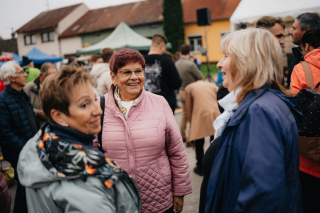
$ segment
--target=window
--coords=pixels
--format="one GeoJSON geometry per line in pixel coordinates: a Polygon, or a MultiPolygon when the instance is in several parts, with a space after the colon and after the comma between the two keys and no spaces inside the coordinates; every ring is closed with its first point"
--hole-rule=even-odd
{"type": "Polygon", "coordinates": [[[200,35],[198,36],[190,36],[188,37],[190,46],[191,46],[191,51],[194,52],[201,52],[202,48],[202,36],[200,35]]]}
{"type": "Polygon", "coordinates": [[[24,36],[25,45],[29,45],[37,43],[36,42],[36,35],[34,34],[30,35],[28,35],[24,36]]]}
{"type": "Polygon", "coordinates": [[[52,30],[51,32],[47,32],[41,33],[42,42],[45,42],[54,41],[54,33],[52,30]]]}

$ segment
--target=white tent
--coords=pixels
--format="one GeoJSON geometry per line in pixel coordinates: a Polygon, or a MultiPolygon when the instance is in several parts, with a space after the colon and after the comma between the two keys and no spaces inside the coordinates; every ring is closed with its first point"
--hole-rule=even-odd
{"type": "Polygon", "coordinates": [[[299,14],[307,12],[316,12],[320,13],[320,0],[241,0],[238,6],[234,12],[230,19],[231,27],[231,31],[235,31],[235,25],[241,22],[246,23],[251,23],[259,19],[260,17],[268,15],[269,16],[281,17],[284,19],[289,16],[296,18],[299,14]]]}

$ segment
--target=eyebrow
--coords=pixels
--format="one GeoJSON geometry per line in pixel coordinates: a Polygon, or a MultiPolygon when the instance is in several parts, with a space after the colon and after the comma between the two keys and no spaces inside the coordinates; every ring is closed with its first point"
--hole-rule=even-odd
{"type": "Polygon", "coordinates": [[[91,97],[88,95],[86,95],[81,97],[76,101],[78,102],[82,99],[86,97],[91,97]]]}

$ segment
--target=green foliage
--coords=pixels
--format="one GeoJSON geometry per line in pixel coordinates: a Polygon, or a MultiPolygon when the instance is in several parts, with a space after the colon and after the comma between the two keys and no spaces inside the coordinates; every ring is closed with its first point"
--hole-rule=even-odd
{"type": "Polygon", "coordinates": [[[181,0],[164,0],[163,3],[163,24],[165,35],[170,43],[172,44],[172,47],[171,52],[174,53],[179,49],[180,45],[184,43],[184,29],[183,20],[182,9],[181,0]]]}
{"type": "MultiPolygon", "coordinates": [[[[211,65],[210,63],[210,72],[211,76],[215,76],[218,72],[219,70],[216,65],[217,65],[216,63],[212,63],[211,65]]],[[[208,73],[207,68],[207,64],[205,63],[204,62],[201,66],[200,70],[204,77],[205,78],[207,78],[208,73]]]]}

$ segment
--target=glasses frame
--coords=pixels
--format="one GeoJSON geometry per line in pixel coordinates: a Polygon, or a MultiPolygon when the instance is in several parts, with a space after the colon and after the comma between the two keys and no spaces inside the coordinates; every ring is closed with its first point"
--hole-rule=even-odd
{"type": "Polygon", "coordinates": [[[121,74],[120,75],[124,78],[131,78],[133,72],[134,72],[137,77],[144,76],[145,68],[140,68],[139,68],[135,70],[134,71],[127,69],[129,70],[119,70],[116,72],[121,74]],[[122,73],[125,71],[130,71],[131,75],[130,73],[130,76],[126,76],[122,73]],[[138,69],[141,70],[140,69],[142,70],[142,75],[137,75],[136,72],[138,69]]]}
{"type": "Polygon", "coordinates": [[[15,72],[15,74],[24,74],[25,72],[25,70],[23,70],[19,72],[15,72]]]}

